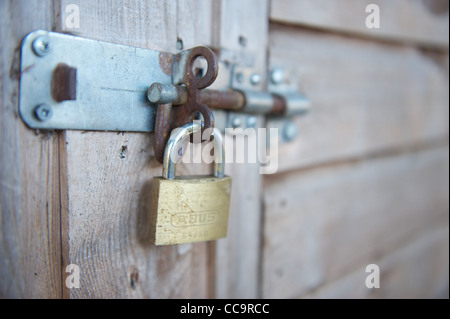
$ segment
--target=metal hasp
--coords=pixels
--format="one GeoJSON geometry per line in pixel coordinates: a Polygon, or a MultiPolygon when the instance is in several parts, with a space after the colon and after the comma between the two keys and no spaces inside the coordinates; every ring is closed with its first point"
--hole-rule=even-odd
{"type": "Polygon", "coordinates": [[[68,129],[114,131],[136,131],[149,132],[154,130],[155,118],[155,107],[147,98],[147,91],[150,84],[156,82],[168,84],[172,83],[171,63],[166,63],[167,56],[171,60],[172,54],[151,50],[108,43],[57,33],[39,30],[30,33],[23,39],[21,51],[20,98],[19,108],[21,117],[29,127],[37,129],[68,129]]]}
{"type": "MultiPolygon", "coordinates": [[[[156,118],[154,151],[156,160],[163,164],[164,149],[167,142],[170,131],[192,122],[197,112],[202,116],[204,125],[201,129],[203,134],[205,129],[210,129],[214,128],[214,116],[209,106],[203,103],[200,99],[200,94],[202,90],[212,84],[216,79],[218,72],[218,61],[217,57],[213,51],[206,47],[199,46],[191,49],[182,51],[174,56],[172,67],[172,81],[177,84],[182,84],[184,95],[185,98],[183,103],[172,109],[173,102],[167,103],[161,103],[160,98],[158,101],[159,105],[157,109],[156,118]],[[205,74],[195,72],[194,65],[198,58],[206,59],[207,67],[205,74]]],[[[148,97],[151,102],[155,97],[155,93],[163,94],[162,88],[168,85],[158,83],[156,86],[161,86],[161,90],[149,90],[148,97]]],[[[156,87],[152,83],[152,87],[156,87]]]]}
{"type": "Polygon", "coordinates": [[[296,91],[296,87],[284,87],[283,80],[285,76],[282,69],[272,70],[267,92],[254,90],[261,82],[261,76],[251,71],[250,88],[242,85],[242,76],[246,71],[237,65],[221,62],[213,51],[203,46],[181,51],[176,54],[103,42],[52,32],[37,30],[27,35],[22,42],[21,55],[20,92],[19,109],[21,117],[28,126],[35,129],[67,129],[113,131],[155,132],[155,152],[158,161],[162,161],[163,151],[171,129],[184,125],[199,113],[203,116],[204,128],[217,127],[222,131],[228,126],[239,127],[244,123],[251,128],[256,124],[251,116],[241,122],[243,114],[265,114],[277,121],[291,116],[305,114],[310,109],[310,101],[296,91]],[[204,74],[194,69],[194,63],[199,57],[204,58],[208,64],[204,74]],[[215,86],[216,90],[206,89],[217,78],[219,66],[224,66],[221,85],[215,86]],[[229,110],[228,120],[224,120],[221,110],[229,110]],[[220,114],[220,121],[215,120],[216,114],[220,114]]]}

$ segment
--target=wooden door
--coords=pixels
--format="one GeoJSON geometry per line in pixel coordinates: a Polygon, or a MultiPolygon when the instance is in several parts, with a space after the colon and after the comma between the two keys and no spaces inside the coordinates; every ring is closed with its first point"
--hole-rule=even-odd
{"type": "MultiPolygon", "coordinates": [[[[448,8],[439,1],[343,1],[243,0],[110,1],[64,0],[0,1],[1,51],[0,148],[0,297],[83,298],[260,298],[341,297],[448,297],[448,8]],[[205,45],[252,57],[252,66],[261,76],[264,87],[273,66],[292,70],[298,81],[298,89],[309,97],[313,104],[311,113],[295,120],[300,132],[295,140],[280,147],[278,172],[273,175],[260,175],[258,164],[228,164],[225,171],[234,178],[228,237],[215,242],[156,247],[148,244],[148,202],[151,178],[161,174],[161,167],[152,156],[152,134],[123,132],[37,131],[27,128],[18,114],[21,38],[36,29],[64,32],[87,38],[133,46],[173,52],[199,45],[205,45]],[[366,5],[377,3],[381,10],[381,28],[377,30],[365,28],[366,5]],[[381,271],[381,288],[369,290],[364,284],[367,264],[378,264],[381,271]],[[69,263],[80,266],[80,288],[67,288],[65,282],[69,263]],[[66,22],[72,3],[79,8],[80,28],[69,28],[66,22]]],[[[210,165],[179,165],[181,174],[205,174],[211,171],[210,165]]],[[[265,119],[261,116],[257,120],[263,127],[265,119]]]]}

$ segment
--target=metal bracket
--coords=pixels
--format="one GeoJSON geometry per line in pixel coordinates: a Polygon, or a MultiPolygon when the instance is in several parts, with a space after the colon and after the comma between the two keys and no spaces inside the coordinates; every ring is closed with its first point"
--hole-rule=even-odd
{"type": "Polygon", "coordinates": [[[19,110],[22,118],[29,127],[37,129],[68,129],[118,131],[139,131],[148,132],[153,131],[155,122],[155,107],[147,99],[148,85],[154,82],[172,84],[172,71],[166,60],[173,56],[168,53],[108,43],[57,33],[39,30],[28,34],[22,42],[19,110]]]}
{"type": "MultiPolygon", "coordinates": [[[[171,93],[165,98],[157,94],[166,91],[150,90],[152,84],[165,85],[179,93],[187,90],[187,86],[176,86],[187,70],[182,58],[191,51],[186,50],[176,54],[97,41],[65,34],[37,30],[27,35],[22,42],[19,110],[22,118],[29,127],[37,129],[62,129],[153,132],[155,128],[156,112],[157,103],[174,103],[182,97],[171,93]]],[[[282,69],[271,70],[268,92],[263,92],[264,83],[261,75],[255,73],[251,66],[252,59],[248,57],[231,62],[226,58],[230,51],[222,50],[219,59],[220,73],[208,92],[200,92],[199,100],[214,108],[216,126],[223,131],[227,127],[258,127],[255,114],[269,114],[267,126],[274,119],[277,127],[284,124],[280,121],[289,120],[289,116],[306,113],[311,105],[307,99],[296,91],[297,85],[282,74],[282,69]]]]}
{"type": "MultiPolygon", "coordinates": [[[[267,118],[266,125],[267,128],[278,128],[278,143],[281,144],[292,142],[297,137],[299,130],[296,124],[293,120],[295,113],[303,103],[310,104],[309,100],[306,99],[302,102],[302,98],[298,96],[294,96],[293,102],[290,108],[292,113],[285,114],[288,116],[274,116],[267,118]]],[[[275,66],[270,70],[268,84],[268,90],[276,94],[286,96],[288,100],[290,95],[298,89],[298,76],[293,68],[287,68],[279,66],[275,66]]],[[[267,143],[271,144],[271,139],[268,136],[267,143]]]]}

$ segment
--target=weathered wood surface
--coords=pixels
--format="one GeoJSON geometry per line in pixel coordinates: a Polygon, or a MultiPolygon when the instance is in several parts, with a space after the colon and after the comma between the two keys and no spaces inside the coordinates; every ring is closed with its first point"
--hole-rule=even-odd
{"type": "MultiPolygon", "coordinates": [[[[261,242],[261,224],[262,208],[261,204],[262,184],[262,177],[259,171],[259,164],[255,163],[235,164],[226,165],[226,173],[233,177],[232,186],[232,194],[228,235],[226,239],[219,240],[216,245],[216,298],[257,298],[260,293],[260,282],[259,273],[261,242]]],[[[268,1],[255,0],[247,1],[222,1],[220,21],[220,47],[243,56],[254,56],[252,67],[254,71],[260,74],[264,83],[267,72],[267,59],[266,50],[268,39],[268,1]]],[[[264,125],[263,117],[256,117],[259,124],[264,125]]]]}
{"type": "MultiPolygon", "coordinates": [[[[400,32],[378,36],[392,41],[371,41],[367,30],[342,30],[333,22],[349,20],[347,27],[352,27],[352,18],[342,18],[364,5],[363,0],[348,10],[319,10],[319,1],[272,1],[271,20],[333,31],[328,33],[274,23],[270,25],[269,45],[271,67],[280,66],[297,76],[299,90],[311,99],[314,108],[305,117],[296,119],[300,134],[294,142],[281,146],[279,154],[279,175],[265,177],[264,198],[265,202],[262,297],[290,297],[448,297],[448,252],[448,228],[438,228],[448,223],[448,102],[448,39],[424,38],[420,31],[413,38],[400,32]],[[371,293],[365,286],[365,265],[379,262],[384,282],[382,288],[371,293]],[[299,19],[315,19],[320,12],[326,20],[303,22],[289,20],[302,7],[299,19]],[[337,35],[340,31],[349,31],[353,34],[363,31],[366,38],[337,35]],[[419,49],[415,45],[444,48],[433,52],[419,49]],[[290,5],[277,19],[274,14],[283,4],[290,5]]],[[[414,24],[425,29],[426,19],[414,24]]],[[[340,5],[327,3],[326,8],[340,5]]],[[[435,28],[441,22],[436,17],[435,28]]]]}
{"type": "Polygon", "coordinates": [[[312,104],[312,109],[307,115],[296,119],[300,134],[294,141],[280,146],[279,155],[279,172],[283,171],[356,157],[363,156],[388,149],[411,148],[436,140],[448,137],[449,119],[449,100],[448,53],[428,53],[414,48],[328,34],[279,25],[270,25],[270,65],[284,68],[298,77],[298,90],[308,96],[312,104]]]}
{"type": "MultiPolygon", "coordinates": [[[[419,1],[379,1],[382,12],[382,30],[365,29],[365,1],[347,1],[343,7],[319,1],[272,1],[269,6],[268,1],[125,1],[93,2],[85,0],[55,1],[4,1],[0,3],[1,69],[0,128],[0,255],[0,297],[140,298],[275,297],[448,297],[448,102],[448,13],[434,15],[419,1]],[[65,131],[58,133],[37,133],[25,127],[18,114],[19,43],[27,33],[38,28],[66,32],[93,39],[172,52],[198,45],[209,45],[220,49],[232,61],[249,61],[262,76],[264,86],[267,67],[281,66],[298,76],[298,88],[312,100],[312,112],[298,120],[299,138],[280,147],[279,174],[261,177],[258,165],[228,164],[225,171],[234,177],[228,237],[215,243],[188,244],[172,247],[153,247],[147,242],[150,178],[161,174],[161,166],[153,159],[151,134],[65,131]],[[365,265],[376,262],[381,268],[382,288],[371,293],[364,285],[365,265]],[[81,289],[64,288],[65,266],[73,262],[81,267],[81,289]],[[80,29],[70,29],[65,23],[69,3],[80,7],[80,29]]],[[[212,172],[209,165],[180,164],[177,168],[181,174],[204,174],[212,172]]]]}
{"type": "Polygon", "coordinates": [[[58,133],[36,132],[26,127],[18,113],[19,80],[20,76],[20,44],[23,37],[36,28],[51,29],[53,21],[53,13],[50,1],[25,1],[0,1],[0,8],[0,139],[0,298],[57,298],[62,296],[61,280],[59,171],[58,158],[58,133]]]}
{"type": "MultiPolygon", "coordinates": [[[[152,157],[151,135],[138,133],[107,133],[67,131],[65,135],[66,146],[68,210],[64,212],[68,217],[69,255],[70,263],[78,264],[81,269],[81,288],[70,290],[70,298],[97,297],[168,298],[172,297],[187,298],[203,298],[212,296],[208,282],[209,262],[208,244],[203,243],[166,247],[149,246],[147,234],[151,176],[161,175],[161,167],[152,157]]],[[[188,42],[195,33],[195,40],[207,45],[211,40],[204,26],[198,27],[177,20],[178,15],[194,19],[209,11],[210,7],[206,1],[191,3],[154,1],[142,2],[128,2],[118,1],[93,3],[89,1],[62,1],[60,9],[63,14],[66,3],[76,3],[80,9],[80,30],[66,30],[64,23],[64,14],[61,15],[60,31],[70,31],[77,35],[100,40],[147,48],[176,52],[178,32],[189,35],[183,40],[188,42]]],[[[198,166],[182,169],[181,164],[179,172],[203,173],[206,169],[198,166]]]]}
{"type": "Polygon", "coordinates": [[[352,34],[371,38],[387,40],[432,47],[448,49],[449,39],[449,4],[447,0],[352,0],[339,1],[317,0],[272,0],[270,16],[272,21],[293,24],[310,28],[315,28],[326,31],[352,34]],[[366,13],[366,7],[370,4],[377,4],[380,9],[380,28],[366,28],[366,19],[370,13],[366,13]]]}
{"type": "Polygon", "coordinates": [[[303,297],[316,299],[331,298],[404,298],[413,299],[425,298],[436,298],[449,299],[449,278],[448,264],[449,260],[449,226],[444,224],[424,234],[417,236],[400,248],[388,255],[380,258],[375,261],[380,268],[380,288],[368,290],[364,283],[369,273],[365,272],[364,266],[349,274],[345,275],[334,281],[303,297]]]}
{"type": "MultiPolygon", "coordinates": [[[[377,263],[391,254],[394,261],[402,258],[402,253],[396,251],[407,245],[418,236],[428,236],[449,222],[449,184],[448,147],[444,143],[441,147],[425,149],[412,153],[407,153],[322,167],[305,171],[301,170],[266,178],[264,191],[265,209],[263,267],[263,296],[269,298],[292,298],[305,296],[334,281],[365,268],[367,264],[377,263]]],[[[443,272],[434,273],[426,271],[438,261],[430,260],[422,270],[422,263],[410,266],[421,282],[436,283],[443,272]]],[[[434,297],[436,290],[408,292],[402,289],[409,285],[404,283],[385,296],[395,297],[410,296],[434,297]]],[[[364,291],[359,285],[365,287],[364,282],[352,282],[356,287],[348,287],[347,296],[365,297],[364,291]]],[[[445,244],[445,236],[439,236],[440,243],[432,255],[437,256],[445,244]]],[[[390,269],[401,277],[392,280],[400,284],[402,280],[402,270],[390,265],[390,269]]],[[[396,286],[386,280],[386,287],[396,286]]],[[[429,256],[424,249],[423,258],[429,256]]],[[[448,263],[444,256],[440,261],[448,263]]]]}
{"type": "MultiPolygon", "coordinates": [[[[234,183],[229,236],[218,243],[201,243],[176,247],[150,247],[145,242],[145,228],[148,224],[147,218],[150,178],[160,174],[161,168],[152,158],[150,134],[73,132],[68,130],[65,134],[68,181],[66,185],[68,206],[63,215],[68,216],[69,258],[71,263],[80,264],[84,289],[70,291],[70,297],[211,297],[215,296],[230,297],[234,296],[257,297],[259,250],[259,235],[253,236],[259,231],[260,205],[260,182],[250,189],[241,180],[253,180],[259,177],[258,167],[227,167],[227,173],[238,179],[234,183]],[[129,283],[130,272],[136,269],[139,273],[139,280],[133,289],[129,283]],[[127,149],[125,159],[121,156],[124,145],[127,149]],[[239,214],[245,206],[249,214],[239,214]],[[248,237],[243,245],[242,234],[248,237]],[[112,288],[103,289],[105,285],[112,288]]],[[[171,3],[158,1],[138,4],[117,2],[105,4],[93,4],[82,1],[76,2],[80,9],[80,29],[68,30],[64,24],[64,7],[74,1],[62,1],[60,31],[70,31],[79,36],[172,52],[176,52],[181,42],[184,49],[197,45],[212,45],[233,49],[239,45],[239,35],[245,34],[254,53],[259,45],[266,46],[267,37],[257,38],[255,28],[267,30],[267,6],[233,34],[227,31],[228,19],[233,16],[237,2],[181,1],[171,3]],[[108,14],[112,9],[117,13],[112,16],[108,14]]],[[[210,173],[210,165],[180,165],[179,173],[201,174],[210,173]]],[[[259,68],[266,68],[265,55],[259,58],[259,68]]]]}

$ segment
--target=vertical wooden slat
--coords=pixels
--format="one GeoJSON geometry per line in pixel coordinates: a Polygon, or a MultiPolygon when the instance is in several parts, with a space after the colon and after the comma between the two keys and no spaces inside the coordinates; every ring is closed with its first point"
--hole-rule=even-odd
{"type": "Polygon", "coordinates": [[[27,128],[20,118],[18,111],[18,104],[20,69],[20,46],[22,38],[28,33],[38,28],[51,29],[53,13],[51,1],[30,1],[0,1],[0,70],[1,74],[0,87],[1,94],[0,99],[0,278],[0,296],[4,298],[56,298],[61,297],[60,204],[59,183],[58,134],[51,132],[40,132],[27,128]]]}
{"type": "MultiPolygon", "coordinates": [[[[67,131],[61,141],[65,148],[61,157],[61,167],[66,169],[67,181],[63,183],[62,199],[67,198],[67,207],[63,207],[63,218],[68,220],[68,260],[64,264],[75,263],[81,267],[81,288],[70,290],[70,298],[98,297],[151,298],[203,298],[211,296],[209,284],[208,244],[202,243],[165,247],[150,246],[148,240],[150,184],[152,176],[161,175],[161,165],[153,159],[151,134],[135,133],[81,132],[67,131]]],[[[196,26],[195,22],[204,12],[208,13],[209,7],[205,1],[203,11],[198,3],[155,1],[113,1],[98,3],[87,1],[61,1],[60,31],[69,31],[79,36],[129,45],[173,52],[177,51],[177,37],[183,37],[187,45],[208,44],[209,36],[206,29],[210,20],[196,26]],[[80,29],[68,29],[65,24],[65,7],[69,4],[77,4],[80,10],[80,29]],[[177,16],[185,17],[178,22],[177,16]]],[[[205,173],[210,167],[205,165],[189,166],[179,165],[178,173],[205,173]]]]}
{"type": "MultiPolygon", "coordinates": [[[[249,298],[258,296],[258,273],[260,241],[261,181],[258,164],[233,164],[226,167],[227,174],[233,177],[232,196],[227,238],[214,242],[209,243],[209,255],[216,255],[215,261],[209,259],[209,289],[213,291],[209,295],[220,298],[249,298]]],[[[264,1],[208,1],[178,1],[177,36],[181,40],[185,49],[197,45],[209,45],[240,54],[248,54],[254,57],[252,68],[261,75],[264,81],[266,73],[266,61],[268,10],[268,3],[264,1]]]]}
{"type": "Polygon", "coordinates": [[[212,25],[218,23],[212,20],[213,11],[212,8],[215,1],[205,0],[177,0],[177,7],[176,23],[177,33],[177,40],[181,40],[185,50],[195,46],[203,45],[210,46],[213,39],[213,30],[212,25]]]}
{"type": "MultiPolygon", "coordinates": [[[[258,164],[245,163],[247,164],[227,164],[226,173],[232,176],[232,194],[229,225],[228,230],[228,238],[217,241],[216,258],[216,297],[221,298],[257,298],[260,294],[259,277],[261,222],[261,204],[262,180],[258,164]]],[[[253,57],[253,72],[260,74],[263,85],[266,80],[268,28],[268,2],[259,0],[247,1],[221,1],[220,30],[220,48],[231,51],[237,55],[241,54],[253,57]]],[[[257,117],[258,123],[262,123],[262,117],[257,117]]]]}
{"type": "MultiPolygon", "coordinates": [[[[177,35],[177,51],[184,49],[188,49],[200,45],[211,46],[214,41],[216,26],[218,26],[218,21],[213,20],[214,14],[214,9],[218,1],[202,0],[177,0],[177,7],[176,23],[177,35]]],[[[194,246],[201,247],[201,255],[196,256],[205,263],[206,267],[203,276],[198,276],[199,280],[204,280],[206,291],[204,297],[211,298],[215,298],[215,271],[216,267],[215,260],[215,242],[210,242],[206,243],[189,244],[182,246],[187,248],[194,246]]],[[[190,164],[185,165],[179,164],[179,172],[183,173],[190,172],[194,172],[204,174],[211,174],[211,165],[201,164],[194,165],[190,164]]]]}

